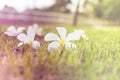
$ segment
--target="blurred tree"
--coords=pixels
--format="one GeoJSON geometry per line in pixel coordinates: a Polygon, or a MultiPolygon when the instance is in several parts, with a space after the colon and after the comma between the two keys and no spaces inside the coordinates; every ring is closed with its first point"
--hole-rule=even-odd
{"type": "Polygon", "coordinates": [[[98,0],[98,4],[94,6],[95,13],[95,17],[96,16],[100,18],[104,17],[103,16],[103,9],[104,9],[102,4],[103,0],[98,0]]]}
{"type": "Polygon", "coordinates": [[[74,15],[73,24],[73,26],[76,26],[77,24],[77,22],[79,14],[79,9],[80,3],[79,5],[80,1],[81,0],[78,0],[77,6],[76,7],[76,11],[74,15]]]}
{"type": "MultiPolygon", "coordinates": [[[[80,8],[79,10],[80,6],[80,2],[82,1],[78,0],[76,7],[76,10],[74,14],[73,25],[74,26],[78,25],[77,24],[78,19],[80,12],[79,13],[80,8]]],[[[89,4],[89,1],[88,0],[84,0],[83,7],[85,7],[88,2],[89,4]]]]}
{"type": "Polygon", "coordinates": [[[112,0],[106,1],[104,0],[104,5],[103,3],[104,9],[104,17],[110,20],[112,20],[116,21],[120,20],[120,7],[119,9],[120,5],[120,0],[112,0]]]}
{"type": "Polygon", "coordinates": [[[71,0],[56,0],[56,3],[52,6],[49,8],[47,9],[50,11],[63,12],[67,13],[71,11],[68,9],[67,10],[67,5],[71,3],[71,0]]]}
{"type": "Polygon", "coordinates": [[[94,11],[96,16],[100,18],[105,18],[105,19],[117,21],[120,20],[120,10],[119,5],[120,7],[120,0],[99,0],[97,5],[94,6],[94,11]]]}

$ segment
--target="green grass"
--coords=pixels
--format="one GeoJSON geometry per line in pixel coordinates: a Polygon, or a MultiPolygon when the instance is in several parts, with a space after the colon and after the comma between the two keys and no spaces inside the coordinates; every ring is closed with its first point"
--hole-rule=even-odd
{"type": "MultiPolygon", "coordinates": [[[[8,77],[11,74],[20,78],[20,80],[27,80],[25,79],[32,80],[119,80],[120,70],[120,28],[116,27],[117,28],[98,28],[100,29],[94,28],[74,27],[66,25],[63,26],[66,27],[68,31],[68,33],[71,32],[76,29],[84,29],[89,38],[89,40],[85,40],[81,39],[80,41],[74,43],[78,44],[77,45],[77,49],[65,50],[64,51],[62,57],[60,57],[60,55],[61,49],[60,49],[56,52],[50,54],[47,52],[47,48],[48,42],[41,42],[41,47],[37,50],[36,51],[32,49],[27,46],[24,46],[24,52],[23,50],[23,46],[19,48],[21,50],[18,52],[18,57],[15,55],[18,41],[14,38],[8,37],[3,34],[4,28],[0,29],[1,33],[0,38],[0,48],[2,52],[1,51],[0,58],[0,63],[3,67],[6,66],[4,74],[8,77]],[[2,63],[3,59],[6,56],[8,60],[4,64],[2,63]]],[[[55,27],[51,26],[47,26],[49,27],[43,27],[43,37],[46,33],[51,32],[57,33],[55,27]]],[[[0,70],[1,71],[5,68],[1,69],[0,70]]],[[[0,77],[1,79],[1,74],[0,77]]],[[[14,80],[16,79],[11,79],[14,80]]]]}

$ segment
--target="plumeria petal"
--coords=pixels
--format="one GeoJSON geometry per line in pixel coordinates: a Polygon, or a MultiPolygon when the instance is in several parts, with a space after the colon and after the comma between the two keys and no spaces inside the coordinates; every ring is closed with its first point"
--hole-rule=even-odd
{"type": "Polygon", "coordinates": [[[9,36],[16,36],[17,35],[16,28],[14,26],[10,26],[7,30],[7,31],[3,33],[9,36]]]}
{"type": "Polygon", "coordinates": [[[37,32],[38,28],[37,24],[36,27],[34,24],[32,27],[35,33],[37,32]]]}
{"type": "Polygon", "coordinates": [[[34,24],[30,27],[32,27],[35,33],[36,34],[37,34],[38,26],[38,24],[34,24]]]}
{"type": "Polygon", "coordinates": [[[30,26],[27,31],[27,35],[30,40],[34,40],[35,36],[35,33],[31,26],[30,26]]]}
{"type": "Polygon", "coordinates": [[[44,29],[40,28],[37,30],[37,35],[41,36],[42,34],[42,30],[44,29]]]}
{"type": "Polygon", "coordinates": [[[67,41],[79,40],[80,36],[74,32],[73,32],[69,34],[68,35],[66,38],[67,41]]]}
{"type": "Polygon", "coordinates": [[[72,49],[70,48],[75,49],[76,48],[76,44],[75,44],[71,42],[66,42],[65,47],[67,49],[72,49]]]}
{"type": "Polygon", "coordinates": [[[9,36],[16,36],[16,34],[12,32],[5,32],[3,33],[9,36]]]}
{"type": "Polygon", "coordinates": [[[85,31],[83,30],[76,30],[74,31],[80,35],[85,34],[85,31]]]}
{"type": "Polygon", "coordinates": [[[17,33],[20,33],[24,30],[26,29],[24,27],[20,27],[17,29],[17,33]]]}
{"type": "Polygon", "coordinates": [[[83,30],[75,30],[76,35],[78,35],[78,36],[83,38],[84,39],[88,40],[90,38],[88,38],[83,30]]]}
{"type": "Polygon", "coordinates": [[[17,38],[19,41],[23,41],[24,42],[28,40],[28,38],[26,34],[22,33],[18,35],[17,38]]]}
{"type": "Polygon", "coordinates": [[[10,26],[7,30],[9,32],[16,32],[17,31],[15,27],[14,26],[10,26]]]}
{"type": "Polygon", "coordinates": [[[16,28],[14,26],[10,26],[7,30],[8,31],[4,33],[9,36],[16,36],[22,32],[24,28],[21,27],[16,30],[16,28]]]}
{"type": "Polygon", "coordinates": [[[40,36],[41,36],[42,32],[42,28],[38,28],[38,24],[34,24],[31,26],[33,30],[35,33],[36,34],[40,36]]]}
{"type": "Polygon", "coordinates": [[[61,39],[55,34],[53,33],[50,33],[46,34],[46,35],[44,39],[46,41],[57,41],[61,39]]]}
{"type": "Polygon", "coordinates": [[[83,39],[88,40],[90,39],[84,34],[80,36],[84,37],[83,38],[83,39]]]}
{"type": "Polygon", "coordinates": [[[38,28],[38,24],[34,23],[36,24],[33,24],[34,29],[37,29],[38,28]]]}
{"type": "Polygon", "coordinates": [[[61,38],[61,39],[65,39],[67,32],[65,28],[61,27],[58,27],[56,28],[61,38]]]}
{"type": "Polygon", "coordinates": [[[18,47],[23,45],[25,43],[21,42],[19,43],[18,43],[17,47],[18,45],[18,47]]]}
{"type": "Polygon", "coordinates": [[[40,47],[40,43],[37,41],[33,41],[32,47],[35,49],[38,49],[40,47]]]}
{"type": "Polygon", "coordinates": [[[57,49],[59,48],[60,44],[56,41],[52,42],[48,45],[48,51],[58,50],[57,49]]]}

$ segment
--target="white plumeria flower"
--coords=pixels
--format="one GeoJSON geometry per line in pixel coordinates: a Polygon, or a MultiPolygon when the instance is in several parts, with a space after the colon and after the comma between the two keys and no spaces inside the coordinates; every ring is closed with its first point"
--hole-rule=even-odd
{"type": "Polygon", "coordinates": [[[61,27],[58,27],[56,28],[59,34],[59,36],[53,33],[50,33],[46,34],[45,39],[44,37],[45,41],[54,41],[52,42],[48,45],[48,51],[54,50],[58,49],[60,45],[64,46],[66,49],[75,48],[76,48],[76,45],[72,42],[69,41],[79,40],[78,36],[76,36],[74,32],[71,33],[66,36],[67,32],[65,28],[61,27]]]}
{"type": "Polygon", "coordinates": [[[14,26],[10,26],[7,30],[7,31],[3,33],[9,36],[16,36],[22,32],[22,31],[26,29],[23,27],[18,27],[17,30],[14,26]]]}
{"type": "Polygon", "coordinates": [[[34,31],[36,35],[41,36],[42,35],[42,31],[43,29],[42,28],[38,28],[38,24],[34,24],[31,26],[34,31]]]}
{"type": "Polygon", "coordinates": [[[34,48],[35,49],[39,48],[40,47],[40,43],[38,41],[34,40],[35,36],[35,34],[32,28],[30,26],[27,31],[27,35],[23,33],[19,34],[17,37],[18,40],[21,41],[18,45],[19,46],[23,45],[24,44],[28,44],[34,48]]]}
{"type": "Polygon", "coordinates": [[[79,40],[80,38],[81,37],[86,40],[88,40],[90,39],[86,36],[85,31],[81,30],[76,30],[74,31],[76,35],[78,35],[79,40]]]}

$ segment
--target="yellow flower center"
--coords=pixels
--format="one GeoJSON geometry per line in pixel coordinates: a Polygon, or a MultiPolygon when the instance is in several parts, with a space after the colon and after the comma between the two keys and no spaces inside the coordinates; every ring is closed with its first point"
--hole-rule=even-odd
{"type": "Polygon", "coordinates": [[[33,44],[33,40],[29,40],[29,44],[32,45],[33,44]]]}
{"type": "Polygon", "coordinates": [[[65,40],[61,40],[58,42],[62,45],[64,45],[66,41],[65,40]]]}

